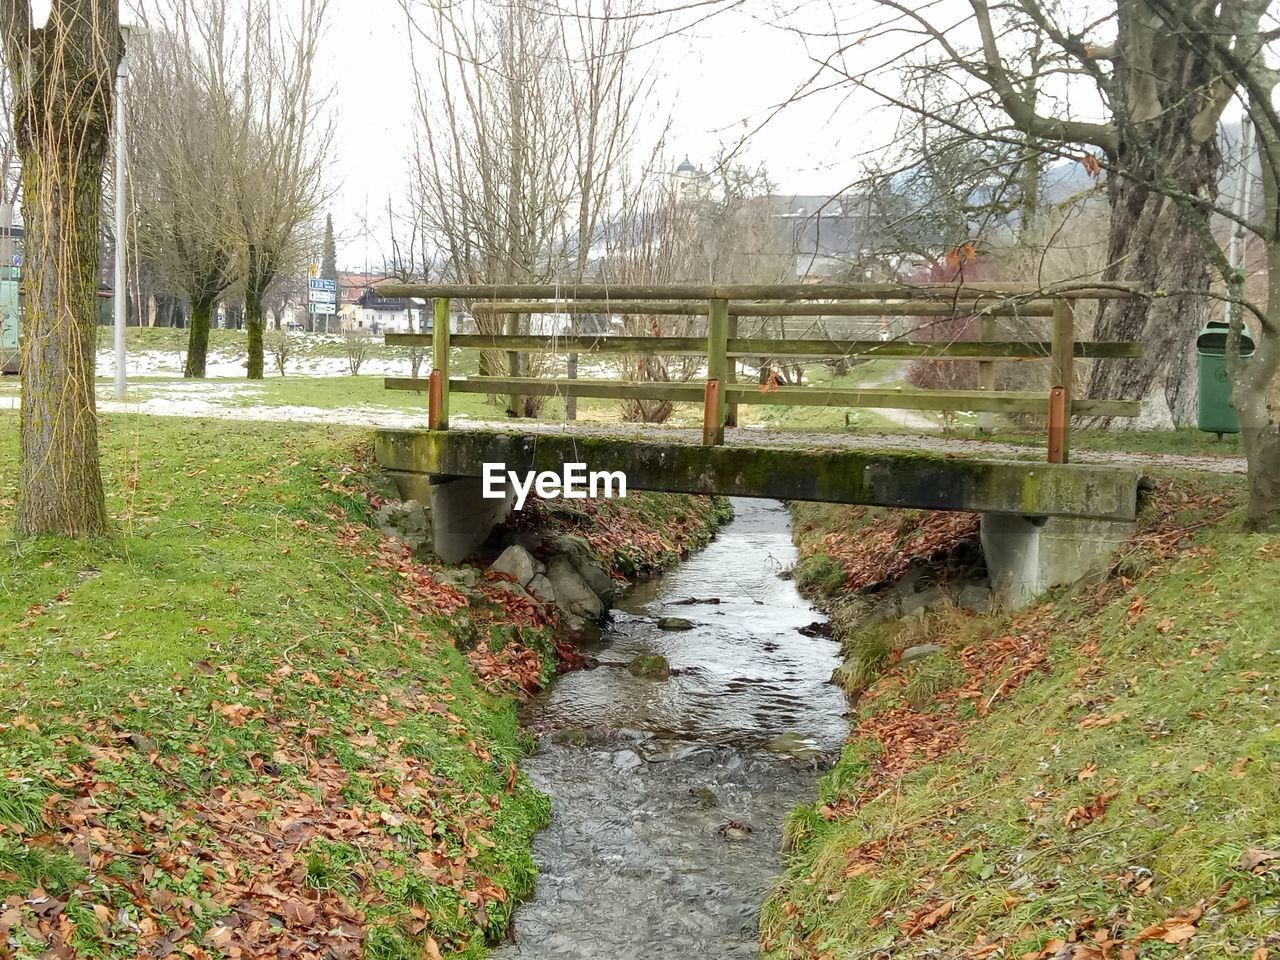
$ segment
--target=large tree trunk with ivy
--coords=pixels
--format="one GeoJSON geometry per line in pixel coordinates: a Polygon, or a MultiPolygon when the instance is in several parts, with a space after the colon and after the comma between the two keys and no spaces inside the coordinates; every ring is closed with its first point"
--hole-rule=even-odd
{"type": "Polygon", "coordinates": [[[209,298],[199,298],[192,301],[187,354],[184,370],[184,378],[205,378],[206,372],[209,334],[212,323],[214,301],[209,298]]]}
{"type": "Polygon", "coordinates": [[[1143,2],[1119,5],[1114,85],[1126,94],[1112,105],[1116,113],[1117,147],[1108,181],[1111,215],[1106,280],[1135,281],[1145,289],[1165,294],[1155,299],[1114,299],[1101,304],[1095,339],[1139,341],[1143,347],[1141,358],[1094,364],[1090,388],[1091,397],[1143,400],[1142,426],[1164,427],[1192,422],[1197,408],[1193,343],[1197,332],[1209,318],[1209,291],[1213,270],[1205,243],[1212,238],[1207,213],[1175,198],[1179,195],[1215,201],[1221,158],[1216,139],[1218,113],[1191,91],[1213,90],[1214,71],[1202,48],[1185,34],[1153,27],[1161,22],[1143,2]]]}
{"type": "Polygon", "coordinates": [[[111,140],[113,77],[121,48],[115,4],[103,0],[54,0],[46,27],[31,30],[14,3],[3,16],[4,47],[15,94],[14,126],[22,166],[25,228],[20,461],[16,527],[19,536],[51,534],[82,536],[106,533],[107,519],[100,469],[94,385],[97,323],[98,236],[104,162],[111,140]]]}

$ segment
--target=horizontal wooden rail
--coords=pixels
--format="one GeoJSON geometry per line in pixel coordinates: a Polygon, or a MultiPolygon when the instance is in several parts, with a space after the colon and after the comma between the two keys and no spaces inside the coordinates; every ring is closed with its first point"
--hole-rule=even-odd
{"type": "MultiPolygon", "coordinates": [[[[705,337],[647,337],[572,335],[559,336],[521,335],[455,334],[450,338],[452,346],[475,349],[513,350],[540,352],[597,352],[617,354],[705,354],[707,346],[705,337]]],[[[432,342],[432,334],[386,334],[386,344],[394,346],[424,346],[432,342]]]]}
{"type": "MultiPolygon", "coordinates": [[[[780,387],[762,393],[759,387],[730,385],[725,389],[729,399],[745,405],[767,405],[841,407],[874,407],[910,410],[984,412],[1016,414],[1048,415],[1048,408],[1044,394],[1040,392],[887,389],[828,389],[817,387],[780,387]]],[[[1072,415],[1094,416],[1133,417],[1140,415],[1140,401],[1112,400],[1073,400],[1071,406],[1072,415]]]]}
{"type": "Polygon", "coordinates": [[[374,290],[380,297],[455,298],[474,300],[509,300],[526,299],[549,300],[756,300],[913,299],[939,301],[962,301],[977,295],[984,297],[1086,299],[1123,298],[1146,295],[1138,284],[1130,282],[1084,282],[1045,284],[1018,282],[928,283],[918,284],[886,283],[691,284],[575,284],[527,283],[468,284],[406,283],[390,281],[375,285],[374,290]]]}
{"type": "MultiPolygon", "coordinates": [[[[891,301],[791,302],[754,302],[736,301],[729,304],[730,315],[741,317],[764,317],[843,316],[848,317],[915,316],[962,317],[974,315],[1016,317],[1052,317],[1052,303],[1044,300],[1012,302],[1005,298],[991,297],[984,301],[970,299],[954,302],[895,300],[891,301]]],[[[707,316],[710,310],[707,303],[692,301],[561,300],[557,301],[480,301],[472,304],[471,312],[478,315],[543,314],[599,314],[665,316],[707,316]]]]}
{"type": "MultiPolygon", "coordinates": [[[[465,379],[449,379],[449,388],[451,392],[489,394],[510,394],[536,396],[573,396],[604,399],[637,399],[700,403],[704,399],[705,387],[703,382],[667,383],[648,381],[631,382],[508,377],[473,377],[465,379]]],[[[384,378],[385,389],[420,391],[426,390],[427,380],[420,378],[384,378]]]]}
{"type": "MultiPolygon", "coordinates": [[[[769,338],[735,338],[728,341],[729,355],[774,357],[787,356],[813,357],[850,356],[968,360],[981,359],[1048,359],[1052,345],[1049,341],[973,341],[928,342],[892,340],[844,341],[813,339],[777,340],[769,338]]],[[[1129,341],[1084,341],[1073,344],[1074,356],[1085,358],[1128,358],[1141,356],[1140,344],[1129,341]]]]}
{"type": "MultiPolygon", "coordinates": [[[[747,338],[728,338],[727,353],[732,356],[845,357],[852,356],[941,359],[1046,359],[1051,356],[1051,341],[908,341],[747,338]]],[[[700,337],[570,336],[454,334],[450,341],[452,346],[464,348],[545,352],[596,352],[613,354],[696,355],[707,353],[706,338],[700,337]]],[[[1075,357],[1082,358],[1135,358],[1141,355],[1140,343],[1129,341],[1083,341],[1072,344],[1075,357]]],[[[396,346],[426,346],[432,343],[432,334],[387,334],[386,344],[396,346]]]]}
{"type": "MultiPolygon", "coordinates": [[[[987,391],[950,391],[884,388],[864,389],[830,389],[818,387],[779,387],[766,392],[753,385],[725,384],[722,389],[727,399],[746,405],[777,405],[896,408],[918,410],[991,412],[1048,415],[1044,393],[987,391]]],[[[705,381],[666,383],[647,381],[600,381],[576,379],[492,377],[473,377],[448,381],[452,392],[504,395],[573,396],[603,399],[636,399],[699,403],[705,398],[705,381]]],[[[1072,400],[1072,415],[1131,417],[1140,413],[1140,402],[1119,400],[1072,400]]],[[[429,380],[421,378],[385,378],[386,389],[426,392],[429,380]]]]}

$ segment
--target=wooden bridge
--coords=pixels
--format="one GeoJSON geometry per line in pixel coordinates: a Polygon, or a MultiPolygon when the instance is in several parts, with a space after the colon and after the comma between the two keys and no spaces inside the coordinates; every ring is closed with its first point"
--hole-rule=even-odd
{"type": "MultiPolygon", "coordinates": [[[[1134,520],[1138,476],[1131,469],[1069,465],[1072,417],[1130,417],[1140,412],[1134,399],[1076,397],[1073,388],[1075,360],[1102,361],[1138,357],[1138,343],[1083,340],[1076,335],[1076,309],[1081,302],[1139,295],[1128,285],[929,284],[653,285],[477,285],[383,283],[378,295],[434,300],[431,334],[388,334],[388,344],[432,349],[429,378],[386,378],[387,388],[427,392],[429,409],[426,430],[379,432],[376,448],[380,463],[396,477],[407,495],[436,500],[427,483],[480,475],[484,463],[505,463],[511,470],[558,470],[569,460],[627,473],[633,488],[978,511],[989,517],[1030,518],[1031,532],[1000,523],[1022,554],[1049,517],[1112,523],[1134,520]],[[725,445],[725,427],[735,424],[739,407],[752,404],[885,408],[1034,415],[1046,418],[1045,463],[841,449],[802,444],[725,445]],[[704,413],[700,444],[657,428],[644,436],[617,437],[565,422],[554,427],[515,420],[497,430],[450,425],[449,400],[455,392],[507,397],[507,411],[518,411],[523,395],[699,403],[704,413]],[[977,391],[781,385],[768,371],[797,360],[886,358],[979,362],[977,391]],[[786,317],[929,318],[935,329],[957,321],[981,334],[977,339],[843,339],[828,337],[739,336],[744,321],[786,317]],[[546,353],[647,357],[701,356],[700,378],[682,382],[527,376],[526,357],[546,353]],[[521,331],[521,319],[544,313],[639,318],[652,334],[533,334],[521,331]],[[995,389],[998,360],[1048,364],[1047,389],[1041,392],[995,389]],[[481,350],[506,361],[501,375],[451,377],[451,353],[456,348],[481,350]],[[464,303],[482,332],[452,334],[451,302],[464,303]],[[1047,337],[1007,339],[996,334],[1002,320],[1024,328],[1047,327],[1047,337]],[[700,336],[663,336],[661,326],[677,318],[693,319],[700,336]],[[739,366],[747,362],[763,373],[751,384],[738,381],[739,366]]],[[[497,515],[455,485],[448,511],[472,541],[497,515]]]]}

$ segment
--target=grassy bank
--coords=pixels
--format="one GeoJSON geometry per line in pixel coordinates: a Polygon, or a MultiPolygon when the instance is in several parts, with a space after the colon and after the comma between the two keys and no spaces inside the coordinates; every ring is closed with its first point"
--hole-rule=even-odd
{"type": "Polygon", "coordinates": [[[878,636],[885,653],[857,703],[853,731],[838,766],[822,781],[818,802],[796,812],[789,829],[795,843],[789,870],[763,915],[762,940],[766,957],[936,957],[1089,958],[1280,956],[1280,733],[1276,718],[1280,647],[1274,625],[1280,606],[1280,540],[1240,534],[1236,487],[1166,481],[1150,499],[1140,530],[1107,575],[1017,614],[966,615],[949,608],[884,628],[878,636]],[[903,665],[901,651],[937,643],[942,651],[903,665]]]}
{"type": "MultiPolygon", "coordinates": [[[[404,958],[483,955],[486,941],[503,935],[515,902],[532,888],[530,839],[548,815],[548,803],[517,771],[528,744],[516,725],[517,696],[552,671],[545,611],[502,606],[506,593],[481,584],[479,601],[456,590],[444,571],[411,562],[400,547],[370,532],[366,439],[360,431],[119,416],[104,422],[104,467],[118,535],[101,542],[10,541],[16,474],[16,416],[0,415],[0,835],[0,955],[17,957],[258,956],[404,958]]],[[[665,563],[716,522],[708,500],[643,496],[610,508],[610,532],[642,564],[665,563]],[[663,536],[630,543],[626,533],[658,524],[663,536]]],[[[596,518],[581,516],[574,528],[594,537],[596,518]]]]}

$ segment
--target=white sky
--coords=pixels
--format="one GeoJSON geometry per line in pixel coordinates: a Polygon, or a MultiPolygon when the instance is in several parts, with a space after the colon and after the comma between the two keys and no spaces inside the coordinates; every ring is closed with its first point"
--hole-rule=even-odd
{"type": "MultiPolygon", "coordinates": [[[[385,212],[388,200],[405,195],[407,155],[411,145],[413,95],[403,14],[398,0],[332,0],[332,26],[327,59],[333,84],[340,136],[334,147],[334,175],[338,189],[332,213],[339,238],[339,261],[345,266],[378,268],[389,251],[385,212]]],[[[662,78],[656,96],[673,123],[667,147],[675,165],[687,154],[695,164],[705,166],[722,143],[730,146],[768,117],[815,69],[797,36],[772,24],[778,19],[769,0],[747,0],[740,7],[645,48],[662,78]]],[[[892,118],[865,96],[862,104],[842,104],[833,117],[836,99],[828,95],[789,107],[748,142],[741,159],[765,165],[782,193],[835,193],[857,174],[856,156],[873,138],[881,142],[892,130],[892,118]]]]}
{"type": "MultiPolygon", "coordinates": [[[[834,16],[848,23],[867,11],[867,22],[883,17],[883,7],[861,0],[739,0],[736,6],[646,47],[641,55],[653,59],[650,67],[658,76],[652,113],[672,123],[666,147],[673,167],[686,155],[704,168],[722,145],[733,146],[750,134],[737,159],[764,165],[781,193],[834,194],[857,178],[864,158],[892,140],[896,117],[869,92],[850,93],[851,84],[789,105],[775,116],[775,110],[818,69],[796,27],[830,32],[834,16]]],[[[379,268],[390,249],[386,209],[405,195],[414,102],[406,26],[400,0],[330,0],[329,29],[321,59],[321,78],[332,85],[338,134],[331,151],[334,198],[331,209],[339,242],[339,264],[345,268],[379,268]]],[[[877,66],[904,45],[900,36],[852,47],[844,64],[851,71],[877,66]]],[[[958,21],[969,6],[961,0],[931,0],[920,5],[941,23],[953,12],[958,21]]],[[[1075,14],[1087,18],[1104,0],[1079,0],[1075,14]]],[[[287,13],[299,0],[244,0],[250,3],[270,3],[287,13]]],[[[36,22],[47,18],[49,0],[33,0],[36,22]]],[[[810,43],[824,56],[837,41],[824,38],[810,43]]],[[[649,0],[653,7],[676,5],[680,0],[649,0]]],[[[163,3],[167,0],[122,0],[126,3],[163,3]]],[[[686,23],[696,19],[702,10],[684,14],[686,23]]]]}

